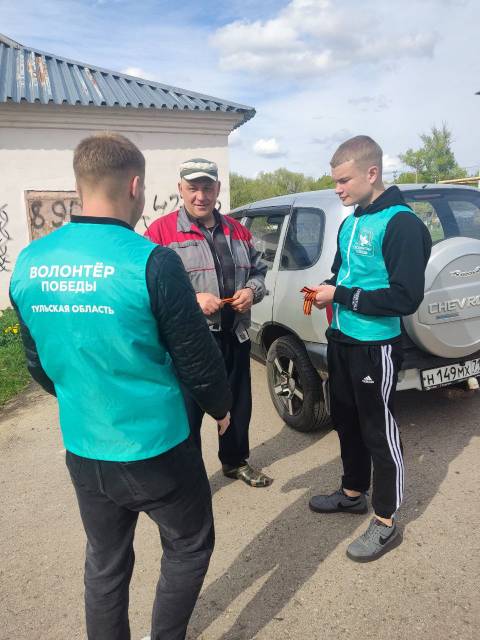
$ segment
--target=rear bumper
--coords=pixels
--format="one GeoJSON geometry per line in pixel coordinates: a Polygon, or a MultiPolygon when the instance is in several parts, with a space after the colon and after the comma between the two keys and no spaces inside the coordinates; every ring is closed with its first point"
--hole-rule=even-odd
{"type": "MultiPolygon", "coordinates": [[[[426,369],[431,369],[451,364],[462,362],[480,357],[480,350],[468,356],[450,359],[438,357],[425,352],[421,350],[412,344],[406,344],[404,340],[404,358],[401,369],[397,386],[397,390],[405,390],[412,389],[423,390],[420,371],[426,369]]],[[[319,343],[305,342],[306,350],[315,369],[320,372],[328,372],[327,357],[327,344],[319,343]]]]}
{"type": "Polygon", "coordinates": [[[470,355],[456,358],[444,358],[435,356],[427,353],[414,346],[413,344],[409,345],[404,343],[404,357],[397,387],[397,390],[417,389],[421,390],[423,389],[421,381],[420,371],[426,369],[432,369],[453,364],[460,363],[480,357],[480,350],[470,355]]]}
{"type": "MultiPolygon", "coordinates": [[[[412,343],[407,336],[404,336],[403,343],[403,348],[404,358],[401,369],[397,386],[397,390],[406,390],[413,389],[422,390],[420,371],[426,369],[431,369],[451,364],[462,362],[480,357],[480,350],[467,356],[452,359],[439,357],[430,354],[421,350],[412,343]]],[[[320,373],[324,373],[328,372],[327,356],[327,343],[304,342],[305,347],[314,368],[320,373]]],[[[259,336],[256,334],[252,339],[252,356],[259,361],[265,363],[265,353],[260,344],[255,339],[259,336]]]]}

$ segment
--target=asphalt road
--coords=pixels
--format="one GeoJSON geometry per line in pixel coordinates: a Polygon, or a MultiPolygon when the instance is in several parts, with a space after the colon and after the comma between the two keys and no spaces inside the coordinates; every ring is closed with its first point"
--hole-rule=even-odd
{"type": "MultiPolygon", "coordinates": [[[[217,544],[205,585],[190,625],[189,640],[303,639],[353,640],[362,639],[478,640],[480,636],[479,576],[480,572],[480,393],[446,389],[427,393],[405,392],[398,394],[398,410],[406,456],[406,498],[399,517],[404,529],[404,543],[375,563],[355,565],[344,556],[347,544],[366,527],[370,516],[311,514],[307,499],[316,492],[337,489],[341,470],[337,437],[334,432],[303,435],[286,428],[274,411],[267,390],[263,365],[253,362],[254,414],[251,429],[251,462],[265,468],[276,480],[268,489],[252,489],[240,482],[227,480],[218,471],[215,427],[209,419],[204,423],[204,453],[214,495],[217,544]]],[[[32,385],[28,392],[4,410],[0,419],[0,497],[0,639],[5,640],[75,640],[84,638],[82,582],[84,539],[73,491],[66,474],[55,401],[32,385]]],[[[161,553],[157,530],[147,517],[141,517],[137,530],[136,551],[137,560],[131,590],[132,640],[139,640],[149,632],[149,619],[161,553]]]]}

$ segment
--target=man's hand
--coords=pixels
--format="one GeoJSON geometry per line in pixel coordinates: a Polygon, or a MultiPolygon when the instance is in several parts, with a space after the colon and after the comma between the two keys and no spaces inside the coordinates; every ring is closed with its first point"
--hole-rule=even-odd
{"type": "Polygon", "coordinates": [[[219,435],[221,436],[225,433],[228,428],[230,424],[230,412],[228,412],[226,416],[222,419],[217,422],[218,426],[219,435]]]}
{"type": "Polygon", "coordinates": [[[230,306],[237,312],[244,313],[250,309],[253,303],[254,295],[252,289],[248,288],[237,290],[233,296],[233,301],[230,306]]]}
{"type": "Polygon", "coordinates": [[[313,304],[319,309],[324,309],[328,305],[333,303],[334,294],[335,294],[336,287],[331,285],[320,285],[319,287],[310,287],[316,291],[315,300],[313,304]]]}
{"type": "Polygon", "coordinates": [[[204,315],[208,316],[212,315],[217,312],[221,309],[222,305],[221,299],[210,293],[197,293],[196,295],[197,301],[201,308],[204,315]]]}

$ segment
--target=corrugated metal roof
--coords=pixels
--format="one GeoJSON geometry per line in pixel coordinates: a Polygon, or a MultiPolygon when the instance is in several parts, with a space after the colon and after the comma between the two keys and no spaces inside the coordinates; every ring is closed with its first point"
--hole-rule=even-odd
{"type": "Polygon", "coordinates": [[[255,116],[255,108],[227,101],[213,97],[92,66],[28,48],[0,34],[0,102],[33,103],[81,106],[147,108],[175,110],[233,112],[242,116],[239,126],[255,116]]]}

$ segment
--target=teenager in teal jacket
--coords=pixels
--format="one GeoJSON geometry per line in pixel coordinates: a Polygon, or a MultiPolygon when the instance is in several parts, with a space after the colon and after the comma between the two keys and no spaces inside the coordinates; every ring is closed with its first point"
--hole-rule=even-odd
{"type": "Polygon", "coordinates": [[[338,234],[338,248],[332,269],[333,277],[317,288],[316,306],[322,310],[327,304],[333,304],[333,319],[328,333],[328,360],[332,419],[339,435],[344,472],[340,489],[332,494],[314,496],[310,502],[311,510],[322,513],[340,512],[367,513],[366,493],[371,484],[371,468],[373,462],[373,480],[372,503],[375,515],[367,531],[348,547],[347,554],[352,560],[364,562],[376,559],[400,543],[401,535],[394,519],[403,498],[404,488],[404,468],[402,448],[398,426],[394,417],[393,398],[402,361],[401,317],[415,312],[423,299],[425,269],[431,252],[431,239],[427,228],[406,204],[399,189],[394,186],[385,190],[382,180],[382,149],[368,136],[357,136],[342,144],[331,159],[332,176],[336,183],[336,192],[345,206],[356,205],[355,211],[342,224],[338,234]]]}

